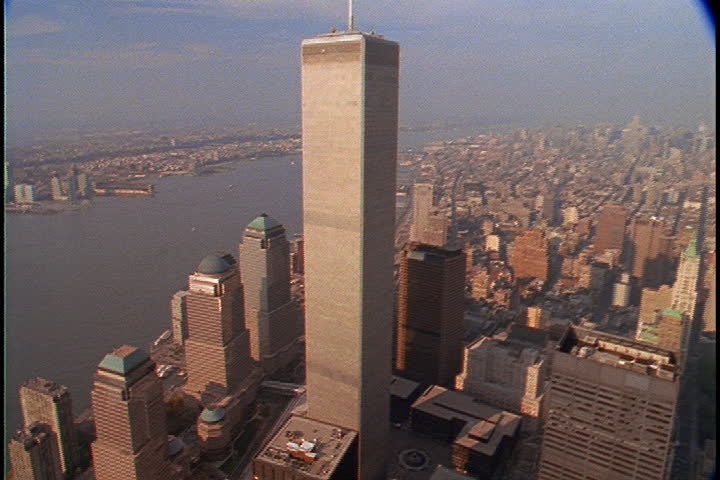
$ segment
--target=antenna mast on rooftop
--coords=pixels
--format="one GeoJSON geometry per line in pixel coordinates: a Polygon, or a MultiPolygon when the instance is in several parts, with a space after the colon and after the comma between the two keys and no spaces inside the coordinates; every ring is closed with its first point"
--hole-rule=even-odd
{"type": "Polygon", "coordinates": [[[353,0],[347,0],[349,1],[348,10],[348,31],[352,31],[354,30],[354,26],[353,5],[353,0]]]}

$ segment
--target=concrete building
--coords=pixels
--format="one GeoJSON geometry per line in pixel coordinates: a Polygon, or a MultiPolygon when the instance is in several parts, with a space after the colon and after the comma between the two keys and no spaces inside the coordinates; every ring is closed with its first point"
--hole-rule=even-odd
{"type": "MultiPolygon", "coordinates": [[[[711,278],[702,318],[702,332],[716,332],[716,279],[714,273],[711,278]]],[[[715,269],[713,266],[712,268],[713,272],[715,269]]]]}
{"type": "Polygon", "coordinates": [[[62,472],[74,471],[78,463],[78,448],[77,437],[73,417],[72,403],[70,393],[66,387],[49,380],[40,377],[36,377],[26,381],[20,386],[19,394],[24,423],[25,427],[35,423],[46,424],[52,429],[57,446],[56,450],[59,455],[59,464],[62,472]]]}
{"type": "Polygon", "coordinates": [[[95,375],[91,397],[96,429],[96,441],[91,445],[96,480],[163,480],[173,477],[174,471],[168,457],[167,437],[162,383],[155,373],[155,365],[144,351],[127,345],[122,345],[106,355],[99,365],[95,375]]]}
{"type": "Polygon", "coordinates": [[[60,480],[64,478],[59,461],[59,455],[56,436],[51,427],[43,423],[33,423],[27,427],[16,431],[12,436],[8,444],[9,458],[12,469],[12,476],[6,477],[15,480],[60,480]]]}
{"type": "Polygon", "coordinates": [[[188,334],[187,319],[187,310],[186,299],[188,292],[184,290],[175,293],[172,298],[170,303],[171,313],[171,326],[173,342],[183,346],[188,334]]]}
{"type": "Polygon", "coordinates": [[[672,308],[692,319],[694,319],[698,296],[698,286],[700,263],[700,256],[697,251],[696,244],[696,237],[692,237],[687,247],[682,254],[678,268],[675,283],[673,284],[671,304],[672,308]]]}
{"type": "Polygon", "coordinates": [[[469,395],[453,391],[437,386],[431,386],[412,404],[411,419],[411,428],[415,431],[452,444],[452,467],[463,473],[469,473],[480,478],[488,478],[493,475],[497,467],[510,455],[521,424],[520,416],[478,402],[469,395]]]}
{"type": "Polygon", "coordinates": [[[307,417],[358,432],[358,480],[385,479],[389,421],[389,389],[391,370],[391,338],[393,311],[393,264],[398,111],[399,45],[374,34],[349,31],[341,33],[322,35],[302,42],[302,60],[303,197],[305,249],[305,285],[307,417]]]}
{"type": "Polygon", "coordinates": [[[343,480],[357,478],[357,447],[358,435],[355,431],[323,422],[299,416],[292,416],[286,424],[263,446],[258,454],[253,460],[253,477],[262,480],[268,479],[307,480],[343,480]]]}
{"type": "Polygon", "coordinates": [[[26,184],[18,184],[14,186],[14,199],[16,204],[30,204],[35,202],[36,198],[35,192],[34,185],[26,184]]]}
{"type": "Polygon", "coordinates": [[[402,253],[400,263],[400,275],[398,297],[398,322],[395,366],[402,376],[429,384],[441,385],[450,388],[454,385],[454,379],[462,367],[463,307],[465,280],[465,254],[460,250],[450,250],[412,242],[402,253]]]}
{"type": "Polygon", "coordinates": [[[546,328],[550,323],[550,318],[551,314],[549,310],[543,308],[540,306],[535,305],[531,306],[528,306],[526,312],[526,326],[532,328],[546,328]]]}
{"type": "Polygon", "coordinates": [[[300,354],[298,339],[301,333],[298,309],[290,294],[290,284],[289,245],[282,224],[263,213],[246,226],[242,242],[239,247],[240,273],[245,295],[245,324],[250,334],[250,355],[262,368],[266,374],[270,374],[285,366],[300,354]]]}
{"type": "Polygon", "coordinates": [[[626,307],[629,305],[631,290],[630,277],[630,273],[622,273],[619,281],[614,283],[613,286],[612,306],[622,307],[626,307]]]}
{"type": "Polygon", "coordinates": [[[608,480],[656,480],[664,478],[667,462],[680,381],[674,353],[669,350],[592,330],[570,326],[554,350],[550,388],[547,394],[547,411],[541,450],[539,480],[582,480],[593,478],[608,480]]]}
{"type": "Polygon", "coordinates": [[[672,271],[672,259],[673,237],[668,233],[664,221],[654,218],[635,217],[632,222],[629,234],[629,243],[630,251],[629,257],[632,275],[638,280],[641,288],[647,287],[656,288],[665,283],[670,283],[671,279],[669,276],[672,271]]]}
{"type": "Polygon", "coordinates": [[[189,276],[189,289],[185,297],[188,335],[185,341],[187,381],[184,387],[185,392],[207,403],[234,391],[251,372],[253,364],[249,354],[249,336],[244,324],[243,299],[242,285],[239,281],[237,270],[219,255],[212,254],[205,257],[197,267],[197,271],[189,276]]]}
{"type": "Polygon", "coordinates": [[[601,253],[608,249],[623,249],[624,242],[625,226],[627,215],[627,211],[623,206],[617,205],[606,205],[598,216],[593,247],[595,253],[601,253]]]}
{"type": "Polygon", "coordinates": [[[662,285],[657,289],[649,288],[642,288],[640,306],[638,321],[638,331],[640,331],[640,325],[644,323],[654,323],[657,313],[662,310],[671,306],[672,292],[672,288],[668,285],[662,285]]]}
{"type": "MultiPolygon", "coordinates": [[[[549,363],[544,352],[548,337],[545,330],[514,324],[509,332],[502,332],[492,337],[482,337],[467,346],[464,351],[463,371],[457,378],[455,388],[471,395],[480,401],[494,407],[520,414],[536,419],[541,415],[544,386],[549,369],[549,363]]],[[[538,427],[538,421],[530,421],[527,426],[538,427]]]]}
{"type": "Polygon", "coordinates": [[[513,269],[515,278],[527,278],[531,277],[536,278],[545,282],[548,278],[548,269],[549,261],[548,242],[543,231],[539,229],[528,229],[515,238],[510,256],[510,263],[513,269]]]}
{"type": "Polygon", "coordinates": [[[433,184],[418,183],[413,186],[413,217],[410,234],[410,241],[422,243],[437,246],[444,246],[447,241],[448,219],[443,211],[433,206],[433,184]]]}

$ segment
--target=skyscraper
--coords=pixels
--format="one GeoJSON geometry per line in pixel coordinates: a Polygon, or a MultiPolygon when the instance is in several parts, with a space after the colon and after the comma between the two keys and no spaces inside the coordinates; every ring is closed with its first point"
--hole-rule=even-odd
{"type": "Polygon", "coordinates": [[[187,393],[201,399],[208,399],[222,397],[234,390],[251,371],[252,365],[249,354],[249,344],[248,333],[244,325],[243,297],[242,286],[238,278],[238,271],[219,254],[205,256],[197,268],[197,271],[189,276],[189,293],[185,296],[188,336],[185,340],[187,379],[184,389],[187,393]]]}
{"type": "Polygon", "coordinates": [[[60,467],[56,436],[51,427],[43,423],[33,423],[27,427],[16,431],[8,445],[9,454],[13,475],[6,477],[16,480],[60,480],[64,478],[60,467]]]}
{"type": "Polygon", "coordinates": [[[245,229],[243,240],[239,247],[239,256],[241,268],[241,277],[245,294],[245,324],[250,334],[250,350],[252,358],[258,362],[266,373],[271,373],[287,364],[295,350],[291,348],[295,344],[300,332],[297,308],[290,295],[290,282],[289,245],[282,224],[263,213],[251,222],[245,229]]]}
{"type": "Polygon", "coordinates": [[[78,448],[75,428],[73,418],[72,404],[69,390],[64,386],[43,378],[37,377],[26,381],[21,385],[19,392],[20,402],[25,426],[37,423],[45,423],[53,430],[59,456],[59,463],[63,472],[72,471],[78,462],[78,448]]]}
{"type": "Polygon", "coordinates": [[[549,263],[548,254],[548,244],[544,232],[539,229],[528,229],[515,238],[510,257],[510,263],[512,267],[515,278],[526,278],[533,277],[541,280],[546,281],[548,277],[548,267],[549,263]]]}
{"type": "Polygon", "coordinates": [[[122,345],[106,355],[99,365],[95,375],[91,397],[96,429],[96,439],[92,446],[93,460],[96,480],[164,480],[172,477],[167,447],[167,437],[161,380],[155,374],[155,365],[144,351],[132,346],[122,345]]]}
{"type": "Polygon", "coordinates": [[[433,184],[420,183],[413,186],[413,219],[411,227],[410,238],[411,241],[438,246],[446,245],[448,224],[447,218],[441,210],[433,207],[433,184]]]}
{"type": "Polygon", "coordinates": [[[693,237],[685,250],[681,255],[674,285],[673,285],[671,306],[676,310],[685,315],[692,320],[694,317],[698,293],[698,281],[700,265],[700,256],[697,251],[696,244],[696,237],[693,237]]]}
{"type": "Polygon", "coordinates": [[[463,315],[465,276],[465,254],[459,250],[450,250],[412,242],[403,252],[400,262],[400,280],[398,296],[398,320],[396,362],[396,369],[404,376],[420,382],[454,388],[455,377],[462,369],[463,339],[463,315]]]}
{"type": "Polygon", "coordinates": [[[388,440],[391,339],[393,308],[393,263],[398,106],[399,45],[377,35],[348,31],[304,40],[302,47],[303,186],[305,253],[307,391],[308,417],[358,431],[359,480],[384,479],[388,440]]]}
{"type": "Polygon", "coordinates": [[[672,271],[672,249],[673,239],[666,231],[666,227],[661,219],[637,217],[632,220],[629,237],[631,271],[633,276],[639,280],[641,287],[659,288],[663,283],[669,283],[668,272],[672,271]]]}
{"type": "Polygon", "coordinates": [[[563,335],[553,353],[551,381],[546,401],[548,405],[541,450],[539,480],[656,480],[664,478],[680,382],[675,355],[669,350],[592,330],[571,326],[563,335]]]}
{"type": "Polygon", "coordinates": [[[609,249],[618,249],[622,251],[624,241],[625,225],[627,217],[627,210],[623,207],[619,205],[606,205],[598,217],[594,242],[593,244],[595,253],[601,253],[609,249]]]}

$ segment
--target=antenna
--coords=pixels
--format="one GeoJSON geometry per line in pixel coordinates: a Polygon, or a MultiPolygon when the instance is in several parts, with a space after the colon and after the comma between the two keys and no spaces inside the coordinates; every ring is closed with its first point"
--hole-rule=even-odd
{"type": "Polygon", "coordinates": [[[349,0],[348,11],[348,28],[349,32],[354,30],[354,26],[353,5],[353,0],[349,0]]]}

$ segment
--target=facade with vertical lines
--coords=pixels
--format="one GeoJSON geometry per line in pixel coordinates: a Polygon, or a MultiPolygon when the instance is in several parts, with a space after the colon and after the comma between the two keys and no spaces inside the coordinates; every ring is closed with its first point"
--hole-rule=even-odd
{"type": "Polygon", "coordinates": [[[599,214],[593,246],[596,253],[601,253],[609,249],[617,249],[622,251],[624,242],[625,225],[627,217],[627,210],[623,207],[619,205],[606,205],[600,214],[599,214]]]}
{"type": "Polygon", "coordinates": [[[666,349],[616,336],[578,327],[569,327],[559,342],[553,355],[551,383],[549,389],[538,480],[658,480],[664,478],[668,457],[680,380],[675,354],[666,349]]]}
{"type": "Polygon", "coordinates": [[[358,432],[358,478],[362,480],[385,479],[389,422],[389,390],[391,370],[391,340],[393,309],[393,266],[398,116],[399,45],[376,35],[350,31],[303,40],[302,49],[303,201],[304,205],[307,417],[358,432]]]}
{"type": "Polygon", "coordinates": [[[155,373],[155,365],[143,350],[123,344],[104,357],[96,372],[91,397],[96,429],[96,441],[91,445],[96,480],[163,480],[173,477],[174,471],[168,457],[167,436],[162,383],[155,373]]]}
{"type": "Polygon", "coordinates": [[[398,326],[396,360],[396,368],[403,376],[420,382],[454,388],[455,376],[462,372],[463,350],[463,315],[465,276],[465,254],[460,250],[450,250],[412,242],[403,253],[400,262],[400,282],[398,296],[398,326]]]}
{"type": "Polygon", "coordinates": [[[55,434],[54,439],[57,443],[57,450],[59,457],[60,466],[63,472],[73,471],[78,462],[78,447],[72,408],[72,403],[69,390],[65,387],[47,379],[37,377],[26,381],[21,385],[19,393],[24,422],[26,426],[37,422],[49,425],[55,434]]]}
{"type": "Polygon", "coordinates": [[[290,294],[290,282],[289,245],[283,226],[272,218],[263,213],[246,226],[242,242],[239,247],[239,255],[244,296],[245,324],[250,334],[250,353],[253,359],[258,362],[266,373],[271,373],[286,365],[298,353],[295,347],[301,331],[297,307],[290,294]]]}
{"type": "Polygon", "coordinates": [[[188,293],[185,297],[188,336],[185,342],[187,377],[187,382],[184,387],[185,392],[200,399],[219,398],[235,390],[248,375],[252,368],[249,352],[249,344],[248,333],[244,325],[242,286],[239,281],[237,269],[219,255],[208,255],[202,260],[195,273],[190,275],[188,293]]]}

